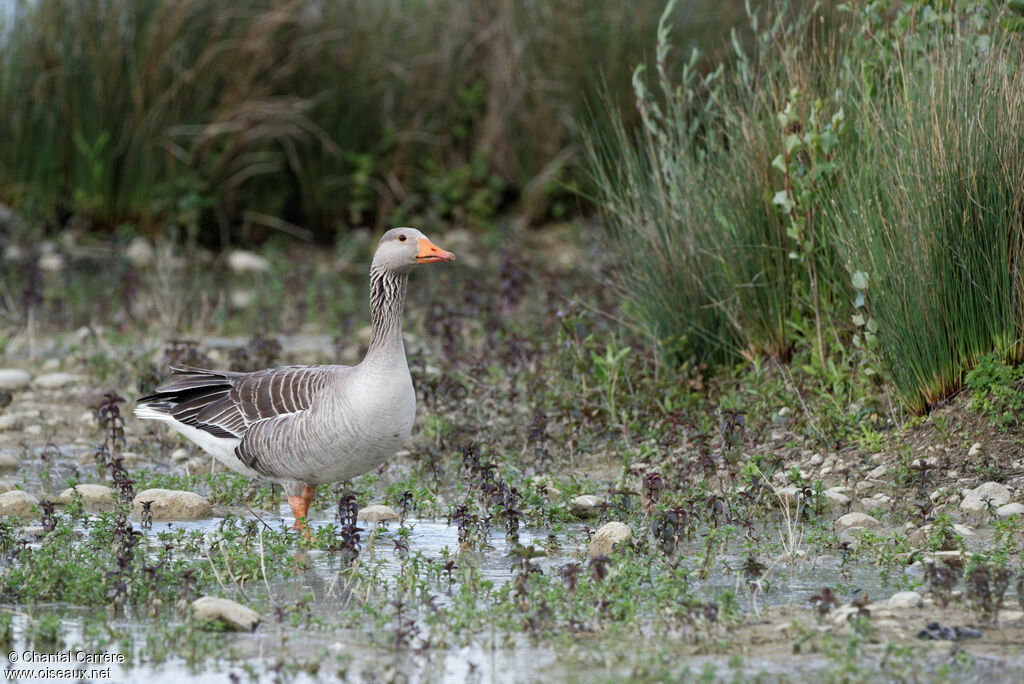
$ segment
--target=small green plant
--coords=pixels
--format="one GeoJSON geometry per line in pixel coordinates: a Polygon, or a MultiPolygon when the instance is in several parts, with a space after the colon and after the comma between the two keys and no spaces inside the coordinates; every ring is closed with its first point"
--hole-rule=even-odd
{"type": "MultiPolygon", "coordinates": [[[[822,289],[824,276],[819,274],[820,265],[827,259],[834,261],[827,252],[829,245],[823,239],[821,224],[824,218],[823,207],[830,183],[834,182],[839,170],[837,159],[846,130],[845,116],[841,106],[828,116],[822,99],[818,98],[806,105],[801,104],[801,92],[795,89],[790,92],[784,109],[776,115],[783,149],[772,161],[772,166],[782,173],[782,189],[775,192],[772,201],[787,222],[786,233],[794,245],[787,256],[801,263],[806,269],[814,315],[817,358],[822,368],[826,368],[824,328],[826,324],[822,289]]],[[[837,92],[833,98],[838,101],[841,95],[837,92]]]]}
{"type": "Polygon", "coordinates": [[[864,424],[860,426],[860,434],[857,438],[857,445],[860,450],[866,453],[878,453],[883,447],[883,435],[868,424],[864,424]]]}
{"type": "Polygon", "coordinates": [[[0,612],[0,649],[4,650],[8,650],[13,646],[14,640],[13,617],[11,613],[7,612],[0,612]]]}
{"type": "Polygon", "coordinates": [[[604,355],[592,351],[591,356],[596,380],[602,388],[611,418],[615,421],[620,420],[616,405],[617,387],[618,381],[622,372],[623,361],[631,351],[631,347],[624,347],[618,350],[610,342],[605,345],[604,355]]]}
{"type": "Polygon", "coordinates": [[[964,577],[965,587],[964,594],[968,602],[978,613],[982,621],[987,624],[992,624],[997,620],[1006,592],[1009,587],[1013,574],[1009,569],[982,562],[972,564],[967,570],[964,577]]]}
{"type": "Polygon", "coordinates": [[[57,614],[48,614],[43,616],[31,619],[27,629],[27,638],[36,650],[47,653],[59,651],[63,646],[61,621],[57,614]]]}
{"type": "Polygon", "coordinates": [[[984,414],[995,423],[1005,429],[1020,425],[1020,417],[1024,411],[1024,394],[1020,391],[1024,384],[1024,368],[1009,366],[997,353],[989,353],[980,357],[974,367],[966,374],[965,383],[972,393],[972,408],[984,414]]]}
{"type": "Polygon", "coordinates": [[[951,517],[948,513],[941,513],[936,519],[932,526],[927,538],[927,542],[928,548],[935,551],[960,549],[964,550],[962,537],[956,533],[951,517]]]}

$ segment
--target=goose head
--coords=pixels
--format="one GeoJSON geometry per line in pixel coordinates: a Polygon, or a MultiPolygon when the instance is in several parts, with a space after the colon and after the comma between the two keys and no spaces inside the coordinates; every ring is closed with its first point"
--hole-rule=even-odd
{"type": "Polygon", "coordinates": [[[400,273],[409,271],[413,267],[420,264],[455,260],[455,255],[440,248],[433,243],[421,232],[414,228],[402,227],[389,230],[382,236],[373,260],[373,267],[400,273]]]}

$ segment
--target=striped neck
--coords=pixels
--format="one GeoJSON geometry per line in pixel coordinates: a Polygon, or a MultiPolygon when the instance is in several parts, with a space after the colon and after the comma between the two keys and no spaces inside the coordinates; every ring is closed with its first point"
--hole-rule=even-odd
{"type": "Polygon", "coordinates": [[[371,335],[367,358],[376,351],[390,348],[397,344],[404,357],[404,346],[402,338],[402,319],[407,289],[408,273],[397,273],[391,270],[375,266],[371,268],[370,283],[370,307],[371,335]]]}

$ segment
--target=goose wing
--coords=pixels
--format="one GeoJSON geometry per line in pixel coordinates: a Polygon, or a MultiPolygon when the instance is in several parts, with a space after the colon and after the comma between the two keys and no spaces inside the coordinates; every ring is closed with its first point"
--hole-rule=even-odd
{"type": "Polygon", "coordinates": [[[209,370],[192,367],[171,367],[177,377],[171,382],[158,388],[154,394],[141,398],[138,402],[168,415],[175,420],[222,438],[243,438],[251,425],[260,421],[290,415],[309,409],[337,366],[284,366],[247,373],[209,370]]]}

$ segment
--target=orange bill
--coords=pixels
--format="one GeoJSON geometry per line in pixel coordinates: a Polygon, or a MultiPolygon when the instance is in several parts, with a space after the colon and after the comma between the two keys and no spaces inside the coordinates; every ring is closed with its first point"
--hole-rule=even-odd
{"type": "Polygon", "coordinates": [[[419,238],[418,242],[419,250],[416,258],[419,263],[428,263],[444,261],[455,261],[455,255],[440,248],[434,244],[427,238],[419,238]]]}

